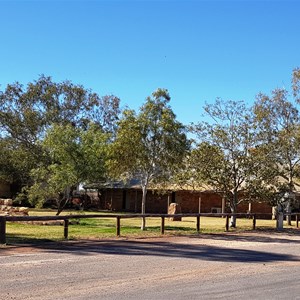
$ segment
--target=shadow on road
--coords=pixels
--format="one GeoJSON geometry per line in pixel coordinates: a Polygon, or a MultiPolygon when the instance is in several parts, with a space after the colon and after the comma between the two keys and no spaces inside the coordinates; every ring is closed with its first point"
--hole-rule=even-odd
{"type": "MultiPolygon", "coordinates": [[[[212,246],[210,245],[181,243],[165,241],[160,241],[157,239],[144,241],[142,240],[119,240],[87,240],[75,241],[53,242],[46,241],[32,244],[25,246],[35,250],[45,251],[48,252],[67,253],[71,255],[88,255],[101,254],[139,256],[157,256],[177,258],[187,258],[208,261],[237,262],[251,263],[264,262],[289,261],[300,261],[300,257],[287,254],[283,254],[268,252],[254,250],[212,246]]],[[[216,238],[229,239],[234,238],[236,241],[240,237],[227,235],[215,235],[214,237],[210,236],[209,238],[216,238]]],[[[18,246],[13,247],[16,251],[18,246]]],[[[242,238],[247,240],[247,237],[242,238]]],[[[203,236],[197,238],[203,238],[203,236]]]]}
{"type": "Polygon", "coordinates": [[[230,241],[247,242],[270,243],[278,243],[289,244],[291,243],[296,244],[300,244],[300,238],[299,229],[286,229],[283,231],[269,230],[257,231],[257,234],[253,233],[253,231],[249,234],[246,233],[242,234],[214,234],[209,234],[201,235],[201,239],[217,240],[222,241],[230,241]],[[298,237],[298,239],[292,238],[294,237],[298,237]]]}

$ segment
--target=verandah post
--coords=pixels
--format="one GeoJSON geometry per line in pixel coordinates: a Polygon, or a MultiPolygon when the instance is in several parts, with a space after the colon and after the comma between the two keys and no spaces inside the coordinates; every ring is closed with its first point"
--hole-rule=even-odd
{"type": "Polygon", "coordinates": [[[6,218],[5,216],[1,216],[0,219],[0,244],[6,244],[6,218]]]}

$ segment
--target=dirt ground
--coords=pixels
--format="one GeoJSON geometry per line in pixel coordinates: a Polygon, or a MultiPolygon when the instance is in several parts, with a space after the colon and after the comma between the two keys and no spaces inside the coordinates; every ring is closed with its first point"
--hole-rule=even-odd
{"type": "Polygon", "coordinates": [[[269,245],[273,243],[287,243],[300,242],[300,229],[286,229],[283,231],[277,231],[273,230],[267,231],[256,231],[240,232],[236,233],[232,232],[211,234],[200,234],[192,236],[181,236],[167,235],[155,237],[139,238],[130,238],[124,237],[104,239],[103,240],[95,239],[73,240],[54,242],[36,242],[33,244],[29,243],[0,245],[0,255],[12,255],[38,252],[43,251],[47,251],[47,249],[68,249],[80,247],[85,247],[87,248],[96,244],[100,241],[112,242],[116,245],[121,245],[125,241],[149,243],[153,242],[168,243],[198,244],[210,246],[231,248],[240,247],[255,247],[266,243],[269,245]]]}

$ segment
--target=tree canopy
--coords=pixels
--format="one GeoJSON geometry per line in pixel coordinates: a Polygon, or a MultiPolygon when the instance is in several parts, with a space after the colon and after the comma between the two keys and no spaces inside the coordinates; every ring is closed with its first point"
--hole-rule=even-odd
{"type": "Polygon", "coordinates": [[[58,213],[62,210],[72,194],[72,190],[77,188],[80,183],[87,182],[95,182],[102,179],[106,179],[107,173],[106,168],[107,152],[109,135],[93,123],[85,130],[68,125],[59,125],[55,124],[47,133],[42,143],[42,148],[51,158],[49,164],[40,166],[31,170],[31,175],[33,179],[34,183],[28,190],[29,199],[33,203],[38,204],[43,203],[44,199],[51,198],[56,200],[58,208],[58,213]]]}
{"type": "Polygon", "coordinates": [[[54,190],[62,193],[67,183],[73,185],[80,180],[89,180],[92,176],[105,176],[100,173],[101,167],[91,167],[92,162],[99,163],[99,152],[103,151],[102,147],[95,148],[109,137],[114,136],[116,121],[120,115],[119,99],[112,95],[100,97],[96,94],[80,85],[75,85],[69,81],[64,81],[60,83],[53,82],[51,77],[42,76],[25,87],[17,82],[7,86],[5,90],[0,92],[0,104],[1,152],[6,154],[6,162],[0,161],[5,166],[1,168],[1,175],[3,179],[18,182],[21,187],[30,187],[30,192],[43,193],[44,197],[54,195],[54,190]],[[45,180],[37,185],[37,178],[45,180]]]}
{"type": "MultiPolygon", "coordinates": [[[[169,180],[182,163],[184,157],[189,146],[189,143],[185,133],[185,128],[181,123],[176,120],[176,117],[169,105],[170,97],[168,91],[163,89],[158,89],[149,97],[137,113],[132,110],[125,110],[122,117],[119,122],[115,141],[112,146],[111,172],[117,177],[122,177],[126,179],[135,178],[139,179],[143,193],[142,204],[142,213],[144,214],[146,210],[146,195],[149,184],[153,184],[164,181],[169,180]]],[[[142,229],[145,229],[145,220],[143,219],[142,229]]]]}
{"type": "MultiPolygon", "coordinates": [[[[293,71],[292,86],[293,94],[284,89],[276,89],[272,91],[271,96],[259,93],[253,106],[248,108],[244,102],[216,100],[214,104],[206,105],[204,109],[210,121],[198,122],[193,128],[198,137],[196,146],[188,156],[188,166],[192,171],[193,180],[205,184],[225,197],[232,212],[236,212],[238,204],[243,201],[268,201],[274,204],[281,204],[288,199],[287,195],[292,195],[299,183],[300,173],[300,120],[298,108],[299,100],[299,90],[300,72],[298,68],[293,71]]],[[[235,226],[235,221],[232,217],[231,226],[235,226]]]]}
{"type": "MultiPolygon", "coordinates": [[[[292,74],[291,91],[276,88],[270,95],[259,93],[253,105],[249,106],[243,101],[225,101],[218,98],[214,103],[204,105],[206,119],[190,126],[196,137],[193,147],[187,136],[187,127],[178,121],[170,105],[170,95],[166,89],[158,89],[149,96],[138,111],[127,108],[121,111],[119,98],[112,95],[100,96],[90,90],[66,80],[58,83],[43,75],[25,86],[17,82],[9,85],[0,93],[0,178],[18,185],[33,204],[40,204],[48,198],[56,198],[59,208],[63,207],[73,189],[80,183],[90,183],[115,179],[128,180],[134,178],[139,180],[143,192],[142,203],[142,213],[146,213],[146,198],[148,187],[169,186],[174,183],[212,189],[224,197],[234,214],[240,202],[262,200],[281,205],[287,201],[289,210],[294,201],[293,194],[297,191],[300,184],[300,119],[298,107],[300,103],[300,68],[295,68],[292,74]]],[[[235,227],[235,221],[233,217],[230,224],[235,227]]],[[[142,229],[146,228],[143,220],[142,229]]]]}
{"type": "MultiPolygon", "coordinates": [[[[199,181],[205,182],[211,188],[222,195],[228,202],[232,213],[236,213],[237,206],[246,196],[245,190],[253,174],[253,170],[255,163],[252,157],[250,150],[255,147],[256,139],[256,134],[254,128],[253,130],[251,111],[247,108],[243,102],[229,101],[224,101],[218,98],[215,103],[210,105],[205,105],[205,110],[208,115],[213,121],[212,123],[204,122],[200,123],[194,126],[194,132],[198,135],[200,142],[196,148],[192,151],[191,156],[196,164],[194,165],[199,181]]],[[[233,217],[231,221],[231,226],[235,227],[235,218],[233,217]]]]}
{"type": "Polygon", "coordinates": [[[274,177],[273,184],[279,194],[278,201],[287,201],[289,213],[291,208],[291,201],[294,199],[293,194],[299,186],[300,170],[300,119],[299,112],[297,105],[299,101],[298,96],[298,82],[299,70],[295,70],[293,74],[293,96],[286,89],[275,89],[270,96],[260,93],[257,97],[254,107],[255,116],[257,125],[260,130],[260,135],[261,143],[265,150],[265,160],[272,163],[268,165],[268,171],[272,173],[274,177]]]}

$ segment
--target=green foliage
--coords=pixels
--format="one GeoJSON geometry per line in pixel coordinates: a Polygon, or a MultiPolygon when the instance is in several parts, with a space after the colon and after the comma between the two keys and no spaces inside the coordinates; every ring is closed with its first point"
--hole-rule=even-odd
{"type": "MultiPolygon", "coordinates": [[[[253,122],[251,110],[247,108],[243,102],[229,101],[225,101],[218,99],[214,104],[205,106],[205,110],[208,115],[213,121],[209,123],[205,122],[200,123],[193,127],[200,141],[196,148],[191,152],[190,159],[194,169],[195,177],[199,181],[206,184],[210,188],[221,194],[227,201],[233,213],[235,212],[239,203],[248,199],[247,188],[259,178],[255,176],[254,170],[262,167],[263,162],[255,159],[251,150],[255,148],[257,141],[257,134],[253,122]]],[[[233,217],[231,221],[231,226],[235,228],[235,218],[233,217]]]]}
{"type": "Polygon", "coordinates": [[[227,200],[233,212],[241,201],[267,201],[276,204],[286,200],[283,196],[294,192],[299,185],[300,172],[300,119],[297,104],[299,100],[299,93],[300,71],[298,67],[293,72],[292,88],[295,101],[289,100],[290,95],[285,89],[275,89],[270,96],[260,93],[252,109],[248,109],[243,102],[217,100],[213,105],[205,105],[204,109],[210,119],[209,122],[202,122],[193,127],[194,131],[198,137],[198,144],[186,159],[186,165],[188,169],[183,172],[186,182],[191,182],[195,185],[209,187],[222,194],[227,200]]]}
{"type": "Polygon", "coordinates": [[[17,183],[22,187],[26,187],[30,198],[33,203],[41,203],[42,199],[59,195],[65,194],[67,185],[69,189],[82,180],[87,181],[104,176],[104,163],[103,144],[107,143],[109,137],[114,135],[115,127],[119,114],[119,99],[113,95],[101,97],[79,85],[75,85],[69,81],[58,83],[53,82],[51,78],[42,75],[37,81],[30,83],[25,87],[17,82],[13,84],[9,84],[4,91],[0,91],[0,157],[0,177],[11,182],[17,183]]]}
{"type": "Polygon", "coordinates": [[[251,116],[250,111],[246,108],[244,103],[231,101],[226,102],[219,99],[213,104],[205,106],[205,110],[210,117],[214,120],[214,123],[203,122],[198,124],[194,128],[201,142],[196,149],[191,153],[200,176],[206,179],[207,183],[219,191],[224,191],[234,193],[241,189],[247,177],[252,166],[251,156],[249,154],[249,150],[255,146],[255,133],[251,124],[251,116]]]}
{"type": "Polygon", "coordinates": [[[127,180],[133,178],[139,179],[143,190],[143,199],[142,212],[145,212],[145,205],[147,190],[150,185],[162,188],[176,182],[183,186],[188,185],[194,188],[212,189],[222,194],[227,200],[233,212],[241,201],[265,200],[274,203],[285,201],[283,196],[297,191],[300,184],[300,120],[298,106],[300,102],[300,68],[295,68],[292,75],[292,94],[284,89],[276,89],[269,95],[259,93],[252,109],[246,107],[245,102],[216,100],[215,103],[204,107],[209,121],[192,126],[198,138],[195,148],[191,150],[184,126],[178,121],[170,106],[170,96],[167,90],[159,89],[154,92],[137,112],[129,109],[124,110],[120,119],[119,99],[112,95],[101,97],[80,85],[75,85],[69,81],[54,83],[50,77],[42,76],[25,87],[17,82],[9,85],[0,94],[0,178],[24,188],[18,199],[29,197],[32,204],[41,205],[45,199],[53,198],[63,205],[69,197],[71,190],[79,183],[89,183],[103,181],[110,177],[127,180]]]}
{"type": "MultiPolygon", "coordinates": [[[[112,146],[111,150],[112,158],[110,162],[110,170],[114,177],[126,179],[135,178],[139,179],[143,190],[142,213],[145,213],[146,194],[149,184],[160,183],[170,179],[181,165],[189,145],[185,132],[184,126],[176,120],[176,117],[169,105],[170,97],[167,90],[159,89],[147,98],[145,103],[140,109],[138,114],[131,110],[125,110],[119,123],[115,141],[112,146]]],[[[145,225],[142,225],[143,230],[145,225]]]]}
{"type": "Polygon", "coordinates": [[[125,110],[118,126],[117,136],[112,148],[113,158],[111,162],[111,170],[115,176],[138,177],[146,184],[171,177],[172,171],[180,165],[188,147],[188,142],[185,133],[184,127],[180,122],[176,121],[176,117],[168,104],[170,98],[167,90],[158,89],[152,96],[147,98],[146,103],[142,106],[138,115],[133,110],[125,110]]]}
{"type": "Polygon", "coordinates": [[[292,87],[294,99],[291,99],[291,96],[286,89],[275,89],[270,96],[263,94],[258,95],[254,108],[257,126],[260,130],[260,134],[261,144],[265,150],[264,157],[267,163],[265,168],[269,173],[273,175],[273,179],[272,186],[274,190],[272,203],[280,206],[282,210],[286,205],[286,210],[290,213],[292,202],[296,201],[293,194],[299,186],[300,170],[300,121],[299,112],[297,105],[299,102],[299,69],[295,69],[293,73],[292,87]]]}
{"type": "Polygon", "coordinates": [[[32,169],[31,173],[34,183],[28,190],[29,199],[35,204],[42,203],[47,199],[51,198],[56,200],[59,207],[61,203],[65,203],[68,199],[72,191],[79,183],[88,182],[92,182],[100,179],[104,177],[106,173],[105,162],[106,164],[108,141],[109,135],[100,128],[94,124],[90,124],[86,130],[69,125],[55,125],[47,131],[45,138],[42,145],[44,151],[47,152],[51,162],[47,165],[32,169]]]}

